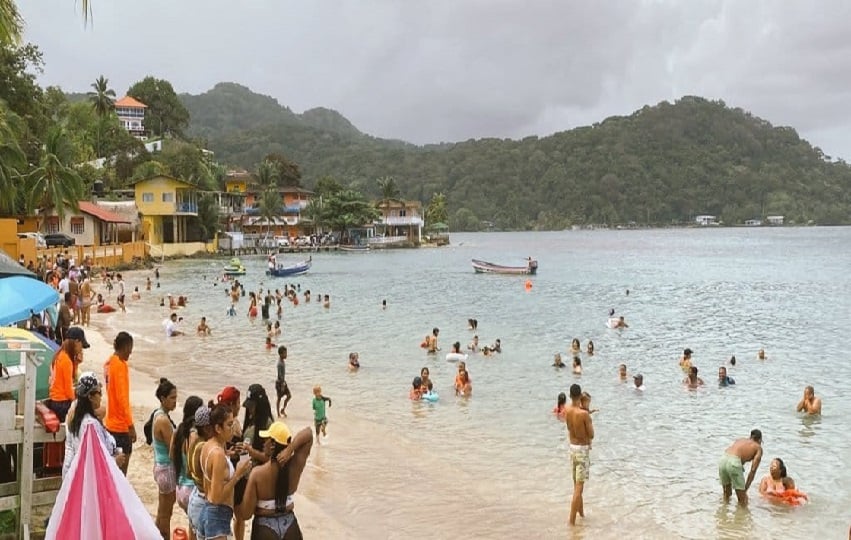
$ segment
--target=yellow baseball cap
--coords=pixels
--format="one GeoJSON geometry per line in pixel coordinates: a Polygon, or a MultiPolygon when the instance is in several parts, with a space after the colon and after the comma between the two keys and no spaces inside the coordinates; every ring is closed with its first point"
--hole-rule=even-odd
{"type": "Polygon", "coordinates": [[[270,438],[282,445],[288,445],[291,441],[291,432],[287,425],[279,420],[271,424],[268,430],[263,430],[259,431],[259,436],[262,438],[270,438]]]}

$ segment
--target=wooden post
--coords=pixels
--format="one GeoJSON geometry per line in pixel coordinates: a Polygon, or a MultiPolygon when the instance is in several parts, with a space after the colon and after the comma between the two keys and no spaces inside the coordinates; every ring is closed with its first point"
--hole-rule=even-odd
{"type": "Polygon", "coordinates": [[[23,440],[21,456],[18,465],[20,487],[19,525],[18,534],[22,534],[31,522],[33,483],[33,430],[35,423],[35,409],[36,377],[37,366],[40,362],[35,351],[21,351],[22,357],[22,364],[25,368],[23,427],[23,440]]]}

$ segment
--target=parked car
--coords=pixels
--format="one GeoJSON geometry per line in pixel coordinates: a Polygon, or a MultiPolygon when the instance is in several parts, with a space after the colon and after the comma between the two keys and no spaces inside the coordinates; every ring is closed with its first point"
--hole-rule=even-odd
{"type": "Polygon", "coordinates": [[[48,247],[53,246],[61,246],[66,247],[70,246],[75,245],[75,239],[72,237],[64,233],[51,233],[44,236],[45,242],[48,247]]]}
{"type": "Polygon", "coordinates": [[[35,239],[38,248],[46,248],[47,244],[43,235],[37,232],[26,232],[24,233],[19,233],[16,235],[20,238],[31,238],[35,239]]]}
{"type": "Polygon", "coordinates": [[[285,236],[276,236],[275,239],[278,248],[279,247],[289,247],[290,243],[289,244],[289,239],[285,236]]]}

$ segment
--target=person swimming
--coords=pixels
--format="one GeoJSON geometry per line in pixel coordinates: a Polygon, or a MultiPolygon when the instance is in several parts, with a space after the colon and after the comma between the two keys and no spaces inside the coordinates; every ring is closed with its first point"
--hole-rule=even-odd
{"type": "Polygon", "coordinates": [[[554,413],[558,419],[563,420],[566,406],[566,402],[567,398],[565,392],[560,392],[557,397],[557,403],[553,410],[553,414],[554,413]]]}
{"type": "Polygon", "coordinates": [[[556,353],[554,356],[554,361],[551,367],[562,368],[567,366],[563,362],[562,357],[560,353],[556,353]]]}
{"type": "Polygon", "coordinates": [[[352,370],[356,370],[360,368],[359,359],[359,354],[356,352],[350,352],[348,359],[348,367],[352,370]]]}

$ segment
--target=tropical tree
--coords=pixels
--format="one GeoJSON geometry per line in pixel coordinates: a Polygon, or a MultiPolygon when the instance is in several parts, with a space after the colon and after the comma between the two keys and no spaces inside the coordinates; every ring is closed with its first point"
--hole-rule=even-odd
{"type": "Polygon", "coordinates": [[[339,231],[342,238],[346,230],[371,223],[380,216],[380,212],[359,192],[352,190],[344,190],[328,197],[323,200],[322,209],[322,215],[325,222],[335,231],[339,231]]]}
{"type": "Polygon", "coordinates": [[[389,176],[385,176],[378,179],[377,182],[382,194],[382,202],[394,200],[398,200],[401,194],[401,192],[394,178],[389,176]]]}
{"type": "Polygon", "coordinates": [[[262,191],[274,190],[277,186],[278,181],[280,177],[280,170],[278,164],[267,159],[260,163],[257,173],[257,179],[262,191]]]}
{"type": "Polygon", "coordinates": [[[427,226],[432,226],[439,223],[447,224],[448,220],[448,213],[446,205],[446,197],[442,192],[434,194],[425,212],[425,215],[427,226]]]}
{"type": "Polygon", "coordinates": [[[281,199],[279,194],[274,190],[266,190],[261,195],[259,203],[259,210],[261,217],[263,217],[267,224],[267,232],[266,236],[268,236],[273,224],[273,220],[277,218],[280,213],[281,205],[281,199]]]}
{"type": "Polygon", "coordinates": [[[27,163],[26,157],[18,142],[17,137],[20,121],[15,114],[8,110],[4,103],[0,100],[0,214],[16,214],[21,173],[25,170],[27,163]]]}
{"type": "Polygon", "coordinates": [[[13,0],[0,0],[0,44],[7,44],[16,45],[20,43],[23,26],[23,21],[13,0]]]}
{"type": "Polygon", "coordinates": [[[268,162],[274,164],[278,170],[276,181],[278,185],[288,187],[301,187],[301,173],[298,165],[288,159],[283,155],[279,153],[270,153],[264,158],[264,162],[268,162]]]}
{"type": "Polygon", "coordinates": [[[205,193],[199,198],[198,205],[198,223],[202,233],[203,239],[206,242],[212,239],[219,229],[219,207],[215,196],[211,193],[205,193]]]}
{"type": "Polygon", "coordinates": [[[146,128],[156,135],[170,134],[182,138],[185,130],[188,126],[190,118],[188,111],[181,102],[169,81],[148,76],[132,85],[128,90],[127,94],[147,105],[145,123],[146,128]]]}
{"type": "Polygon", "coordinates": [[[71,155],[73,151],[63,127],[55,124],[48,131],[37,167],[28,174],[25,189],[27,195],[25,200],[28,213],[32,213],[37,207],[55,207],[60,220],[64,219],[66,205],[75,210],[79,209],[79,201],[84,197],[84,187],[82,178],[72,166],[71,155]]]}
{"type": "Polygon", "coordinates": [[[106,116],[113,112],[116,95],[114,90],[109,87],[108,80],[102,75],[91,84],[93,91],[87,92],[88,99],[96,113],[100,117],[106,116]]]}

